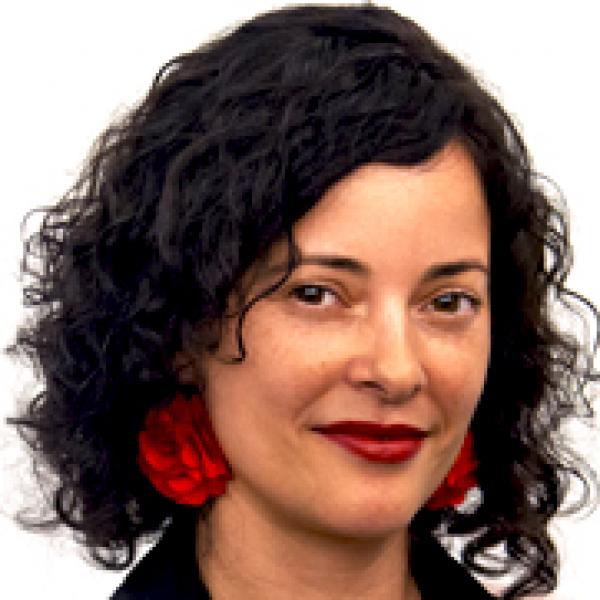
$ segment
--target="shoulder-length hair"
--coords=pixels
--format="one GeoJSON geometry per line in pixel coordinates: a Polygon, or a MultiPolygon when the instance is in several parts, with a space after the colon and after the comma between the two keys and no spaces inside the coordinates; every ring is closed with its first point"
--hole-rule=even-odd
{"type": "MultiPolygon", "coordinates": [[[[113,569],[130,565],[138,538],[191,511],[159,495],[141,474],[136,463],[138,433],[148,409],[173,397],[181,385],[172,359],[183,346],[214,350],[227,299],[248,267],[279,238],[287,236],[290,252],[288,275],[294,267],[293,224],[316,204],[330,185],[368,161],[408,166],[424,161],[453,139],[467,147],[481,175],[491,221],[492,348],[487,381],[472,424],[481,498],[470,510],[420,510],[410,527],[414,537],[438,531],[471,535],[462,556],[466,568],[481,574],[521,572],[505,598],[553,590],[557,582],[558,557],[546,527],[563,503],[573,477],[585,484],[577,509],[588,503],[594,471],[564,441],[560,426],[571,417],[593,418],[588,388],[595,345],[596,310],[589,302],[564,287],[572,256],[561,195],[535,173],[524,142],[510,117],[469,71],[412,21],[382,7],[308,7],[287,8],[261,15],[221,37],[165,64],[142,103],[100,137],[77,181],[57,205],[44,210],[43,225],[26,239],[23,263],[25,305],[37,309],[35,320],[20,327],[12,351],[29,357],[41,375],[43,388],[21,415],[11,420],[37,453],[37,460],[59,477],[53,491],[55,518],[78,530],[96,559],[113,569]],[[578,318],[580,335],[559,329],[552,317],[555,306],[578,318]],[[497,572],[480,563],[490,549],[501,546],[497,572]]],[[[240,311],[238,330],[249,306],[272,290],[267,290],[240,311]]]]}

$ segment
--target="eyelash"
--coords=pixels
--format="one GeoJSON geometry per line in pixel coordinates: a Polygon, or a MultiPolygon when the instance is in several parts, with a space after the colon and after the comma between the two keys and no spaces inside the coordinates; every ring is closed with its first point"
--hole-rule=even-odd
{"type": "MultiPolygon", "coordinates": [[[[457,301],[465,300],[469,302],[471,310],[476,313],[482,304],[482,300],[475,296],[461,291],[448,291],[434,297],[428,305],[430,308],[432,303],[441,299],[449,300],[454,303],[457,301]]],[[[318,291],[321,297],[323,293],[327,293],[339,299],[339,295],[329,287],[316,284],[305,284],[293,288],[290,294],[304,304],[312,306],[322,306],[322,303],[318,302],[316,303],[304,300],[300,296],[300,292],[310,289],[318,291]]],[[[440,310],[436,312],[454,315],[459,311],[452,311],[440,310]]]]}

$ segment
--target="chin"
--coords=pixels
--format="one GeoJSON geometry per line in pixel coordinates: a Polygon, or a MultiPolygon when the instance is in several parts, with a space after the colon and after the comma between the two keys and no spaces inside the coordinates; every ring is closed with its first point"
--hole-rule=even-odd
{"type": "Polygon", "coordinates": [[[399,507],[399,505],[383,507],[380,503],[376,506],[356,507],[351,511],[337,511],[335,517],[331,518],[327,525],[331,531],[343,537],[358,539],[380,539],[390,537],[406,530],[418,510],[416,506],[399,507]]]}

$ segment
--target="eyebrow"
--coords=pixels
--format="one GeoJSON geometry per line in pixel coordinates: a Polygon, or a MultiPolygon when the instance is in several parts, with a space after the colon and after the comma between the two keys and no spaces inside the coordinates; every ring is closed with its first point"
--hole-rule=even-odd
{"type": "MultiPolygon", "coordinates": [[[[354,258],[340,255],[307,255],[302,257],[298,265],[314,264],[364,277],[371,276],[371,270],[369,266],[354,258]]],[[[478,260],[472,259],[461,260],[442,263],[432,265],[427,269],[421,278],[422,283],[429,282],[441,278],[455,276],[470,271],[478,271],[487,276],[489,272],[488,267],[478,260]]],[[[268,274],[284,271],[287,265],[276,265],[268,269],[268,274]]]]}

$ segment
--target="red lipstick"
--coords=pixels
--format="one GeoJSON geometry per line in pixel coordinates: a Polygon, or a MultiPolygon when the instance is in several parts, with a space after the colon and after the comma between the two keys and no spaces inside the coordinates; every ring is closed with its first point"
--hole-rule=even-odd
{"type": "Polygon", "coordinates": [[[405,461],[413,457],[418,451],[427,432],[405,424],[393,424],[387,425],[369,422],[349,421],[344,421],[316,427],[315,430],[343,448],[370,461],[384,463],[397,463],[405,461]]]}

